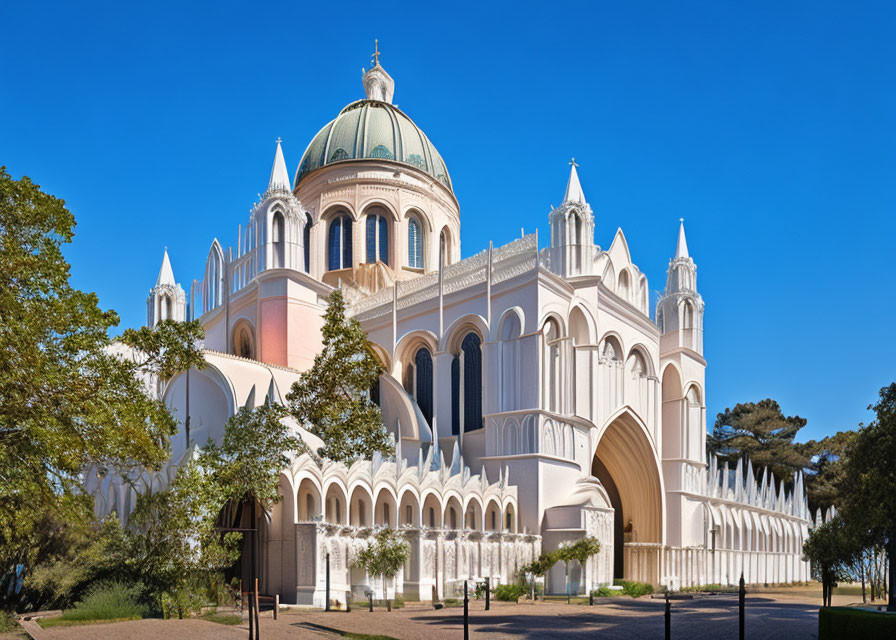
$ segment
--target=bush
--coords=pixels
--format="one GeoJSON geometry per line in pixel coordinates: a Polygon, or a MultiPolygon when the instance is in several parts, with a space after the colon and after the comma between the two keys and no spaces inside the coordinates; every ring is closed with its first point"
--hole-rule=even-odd
{"type": "Polygon", "coordinates": [[[90,589],[82,600],[72,609],[67,610],[61,615],[61,619],[69,621],[127,619],[140,619],[146,614],[146,607],[139,602],[142,591],[141,586],[117,582],[99,584],[90,589]]]}
{"type": "Polygon", "coordinates": [[[654,593],[654,589],[652,585],[648,583],[643,583],[625,580],[619,580],[614,583],[623,587],[623,594],[635,598],[654,593]]]}
{"type": "Polygon", "coordinates": [[[504,601],[517,602],[518,598],[525,594],[526,590],[523,586],[516,584],[509,585],[496,585],[493,590],[495,598],[500,601],[504,601]]]}
{"type": "Polygon", "coordinates": [[[609,597],[618,596],[619,592],[617,590],[613,590],[606,586],[600,586],[599,588],[592,591],[590,595],[594,597],[609,597]]]}
{"type": "Polygon", "coordinates": [[[401,594],[395,594],[393,601],[393,608],[403,608],[405,605],[405,600],[401,594]]]}
{"type": "Polygon", "coordinates": [[[896,617],[891,614],[845,607],[824,607],[819,610],[819,619],[818,636],[819,640],[830,640],[842,638],[849,638],[853,640],[871,640],[890,637],[896,637],[896,617]]]}

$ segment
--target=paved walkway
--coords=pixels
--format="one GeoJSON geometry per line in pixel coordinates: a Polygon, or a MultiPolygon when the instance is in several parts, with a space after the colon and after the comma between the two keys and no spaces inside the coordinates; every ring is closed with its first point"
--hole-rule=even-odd
{"type": "MultiPolygon", "coordinates": [[[[521,640],[540,638],[579,640],[598,638],[609,640],[663,638],[664,601],[642,598],[604,601],[594,607],[548,603],[523,604],[493,603],[491,612],[484,612],[482,601],[470,603],[471,637],[521,640]]],[[[261,623],[261,638],[268,640],[339,638],[332,630],[355,633],[379,634],[402,640],[462,639],[463,634],[462,608],[436,610],[414,603],[390,613],[383,610],[342,613],[307,612],[282,614],[277,622],[266,614],[261,623]]],[[[41,640],[80,640],[113,638],[127,640],[202,640],[247,638],[247,624],[231,627],[199,620],[142,620],[137,621],[42,630],[41,640]]],[[[748,595],[746,627],[747,638],[770,640],[810,640],[816,638],[819,598],[813,593],[748,595]]],[[[683,601],[672,601],[672,637],[698,640],[714,640],[737,637],[737,596],[705,596],[683,601]]],[[[848,596],[835,596],[835,604],[846,604],[856,599],[848,596]]]]}

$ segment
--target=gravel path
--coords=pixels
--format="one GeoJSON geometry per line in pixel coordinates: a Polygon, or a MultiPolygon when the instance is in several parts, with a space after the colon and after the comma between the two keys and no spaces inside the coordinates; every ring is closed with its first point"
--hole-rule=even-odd
{"type": "MultiPolygon", "coordinates": [[[[493,603],[491,611],[485,613],[482,602],[472,602],[470,609],[471,637],[524,640],[540,638],[579,640],[596,637],[606,640],[662,638],[664,626],[664,601],[642,598],[637,600],[621,599],[601,602],[593,607],[552,603],[521,604],[493,603]]],[[[462,608],[434,610],[425,605],[414,603],[391,613],[381,610],[370,613],[363,610],[350,613],[326,613],[319,611],[284,613],[275,622],[267,612],[261,622],[261,639],[272,640],[339,638],[334,631],[385,635],[402,640],[462,639],[462,608]]],[[[230,627],[194,619],[190,620],[147,620],[42,630],[41,640],[102,640],[106,639],[139,640],[202,640],[247,638],[247,624],[230,627]]],[[[795,592],[791,594],[756,594],[747,597],[746,637],[767,640],[813,640],[817,633],[818,596],[795,592]]],[[[674,601],[672,607],[672,637],[694,640],[714,640],[737,637],[737,596],[724,595],[674,601]]],[[[841,595],[834,604],[846,604],[855,599],[841,595]]]]}

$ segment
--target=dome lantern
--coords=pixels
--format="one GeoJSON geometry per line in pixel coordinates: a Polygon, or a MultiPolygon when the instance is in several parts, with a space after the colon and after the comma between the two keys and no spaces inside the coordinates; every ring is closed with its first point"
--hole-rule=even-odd
{"type": "Polygon", "coordinates": [[[391,104],[394,93],[394,81],[379,63],[378,40],[375,40],[375,50],[372,56],[372,60],[373,66],[363,74],[362,82],[364,87],[367,99],[371,100],[375,100],[391,104]]]}

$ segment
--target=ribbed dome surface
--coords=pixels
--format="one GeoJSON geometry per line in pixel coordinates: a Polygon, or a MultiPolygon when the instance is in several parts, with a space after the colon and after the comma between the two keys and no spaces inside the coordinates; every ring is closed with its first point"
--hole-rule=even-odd
{"type": "Polygon", "coordinates": [[[441,156],[426,136],[409,117],[393,105],[382,101],[366,99],[355,102],[345,107],[336,118],[321,129],[305,151],[294,183],[298,185],[305,175],[323,166],[338,162],[373,158],[391,160],[413,166],[428,173],[445,185],[450,190],[452,186],[447,168],[441,156]]]}

